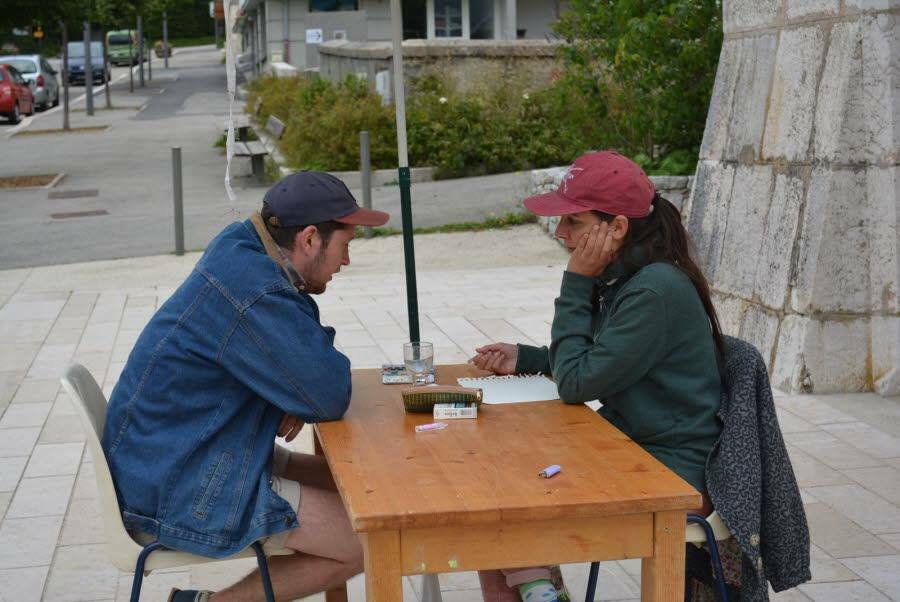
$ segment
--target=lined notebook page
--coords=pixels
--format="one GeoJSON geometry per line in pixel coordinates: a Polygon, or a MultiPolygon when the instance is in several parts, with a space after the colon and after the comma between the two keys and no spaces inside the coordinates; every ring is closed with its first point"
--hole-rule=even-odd
{"type": "Polygon", "coordinates": [[[464,387],[479,388],[483,390],[483,403],[490,404],[498,404],[528,402],[554,400],[560,398],[554,382],[542,375],[515,375],[513,376],[492,376],[480,378],[458,378],[458,383],[464,387]]]}

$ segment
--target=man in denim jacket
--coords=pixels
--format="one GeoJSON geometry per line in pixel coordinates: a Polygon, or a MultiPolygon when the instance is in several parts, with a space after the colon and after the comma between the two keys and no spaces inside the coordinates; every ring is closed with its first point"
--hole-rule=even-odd
{"type": "MultiPolygon", "coordinates": [[[[345,185],[325,172],[303,172],[284,178],[266,193],[261,214],[227,227],[212,242],[187,279],[161,307],[139,337],[111,397],[102,443],[113,475],[126,527],[141,542],[159,541],[168,548],[214,557],[230,556],[258,540],[297,551],[293,555],[272,557],[269,568],[278,599],[297,599],[332,587],[362,571],[362,553],[324,459],[273,446],[276,435],[292,440],[305,423],[340,419],[349,405],[351,392],[350,361],[334,348],[335,329],[321,325],[318,308],[310,294],[320,294],[340,267],[349,264],[348,246],[357,225],[384,225],[388,214],[360,208],[345,185]]],[[[258,571],[219,593],[174,590],[171,601],[244,600],[263,596],[258,571]]]]}

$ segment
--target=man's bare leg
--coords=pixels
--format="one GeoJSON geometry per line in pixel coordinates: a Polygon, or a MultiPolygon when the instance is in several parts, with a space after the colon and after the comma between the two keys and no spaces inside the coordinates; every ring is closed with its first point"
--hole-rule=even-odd
{"type": "MultiPolygon", "coordinates": [[[[305,483],[302,488],[300,508],[300,526],[291,531],[284,545],[299,552],[289,556],[270,557],[269,570],[277,600],[291,600],[336,587],[363,570],[363,553],[358,537],[352,528],[340,498],[336,491],[318,488],[305,483]]],[[[236,584],[212,596],[213,602],[244,602],[264,600],[261,579],[257,570],[236,584]]],[[[290,466],[297,466],[292,456],[290,466]]]]}

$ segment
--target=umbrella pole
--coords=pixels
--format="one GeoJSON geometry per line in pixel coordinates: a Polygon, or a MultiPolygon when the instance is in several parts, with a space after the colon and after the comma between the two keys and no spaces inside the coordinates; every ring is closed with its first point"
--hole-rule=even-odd
{"type": "Polygon", "coordinates": [[[405,93],[402,54],[402,13],[400,0],[391,0],[392,43],[393,55],[393,77],[397,130],[399,169],[399,182],[401,197],[401,209],[406,279],[408,316],[410,341],[416,342],[420,341],[415,263],[411,206],[411,182],[407,148],[407,136],[405,116],[405,93]]]}

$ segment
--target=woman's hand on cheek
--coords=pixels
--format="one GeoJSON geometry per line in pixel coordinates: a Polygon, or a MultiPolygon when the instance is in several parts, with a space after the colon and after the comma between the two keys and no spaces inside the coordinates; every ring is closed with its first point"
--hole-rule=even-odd
{"type": "Polygon", "coordinates": [[[571,272],[594,278],[598,277],[606,268],[613,259],[615,246],[611,228],[605,222],[594,226],[581,237],[571,255],[568,264],[567,270],[571,272]]]}

